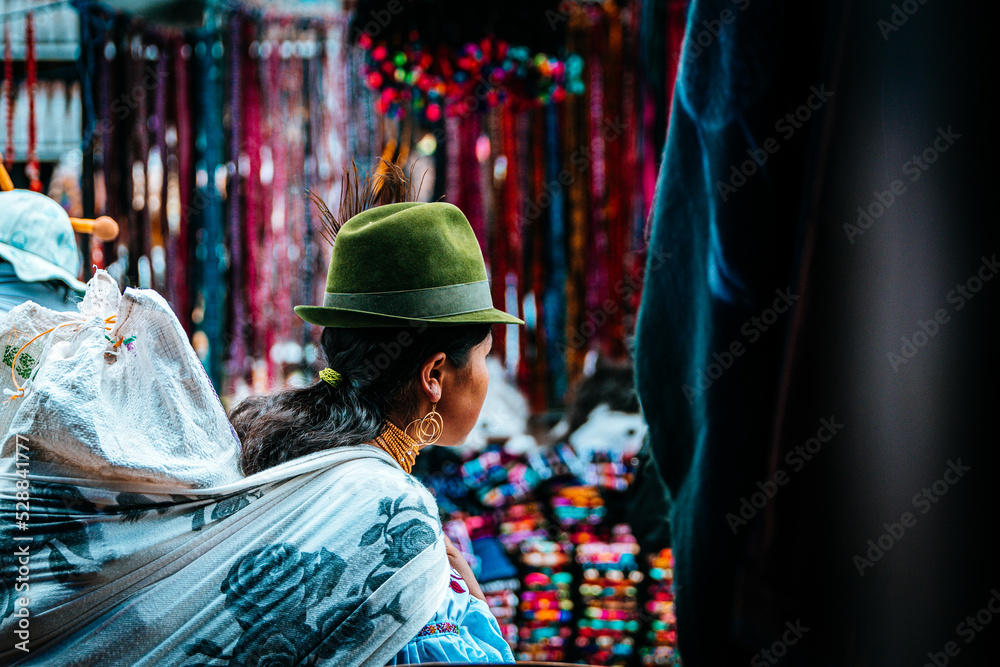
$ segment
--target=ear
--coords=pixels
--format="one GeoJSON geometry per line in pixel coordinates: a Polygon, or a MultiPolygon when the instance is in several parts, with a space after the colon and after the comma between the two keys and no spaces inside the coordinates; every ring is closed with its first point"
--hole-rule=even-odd
{"type": "Polygon", "coordinates": [[[421,392],[430,403],[436,403],[441,400],[443,380],[446,369],[446,364],[447,358],[444,352],[438,352],[430,357],[422,364],[420,372],[420,384],[421,392]]]}

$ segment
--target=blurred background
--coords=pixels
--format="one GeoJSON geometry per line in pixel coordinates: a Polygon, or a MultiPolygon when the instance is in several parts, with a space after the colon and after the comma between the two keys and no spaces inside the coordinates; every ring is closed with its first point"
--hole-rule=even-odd
{"type": "Polygon", "coordinates": [[[997,290],[993,86],[993,27],[971,2],[687,0],[404,0],[372,1],[0,0],[0,150],[14,187],[46,193],[75,218],[112,217],[120,227],[112,241],[77,232],[82,281],[104,268],[124,287],[152,288],[167,297],[227,408],[246,396],[317,380],[320,329],[294,317],[292,306],[321,302],[330,250],[311,192],[337,210],[346,167],[375,170],[380,158],[403,165],[421,185],[419,199],[451,201],[466,213],[483,247],[495,304],[527,322],[494,330],[490,391],[476,430],[462,449],[425,451],[413,470],[438,497],[444,528],[472,565],[517,658],[601,665],[680,664],[891,665],[988,665],[1000,630],[996,572],[997,290]]]}
{"type": "Polygon", "coordinates": [[[642,550],[628,524],[626,493],[645,431],[636,397],[630,352],[647,256],[647,226],[666,129],[688,3],[393,0],[389,2],[114,0],[107,2],[1,0],[0,147],[14,187],[45,192],[76,218],[112,217],[120,227],[116,239],[78,233],[82,281],[104,268],[124,287],[151,288],[167,297],[226,406],[245,396],[317,381],[320,328],[301,322],[292,306],[321,302],[330,250],[311,192],[337,210],[346,167],[371,172],[382,158],[402,165],[421,186],[419,199],[451,201],[466,213],[479,239],[490,273],[494,304],[526,320],[526,327],[496,327],[489,396],[476,431],[462,450],[427,452],[415,470],[438,495],[446,529],[474,565],[509,641],[521,659],[590,661],[594,664],[637,664],[640,659],[676,662],[669,544],[642,550]]]}
{"type": "Polygon", "coordinates": [[[526,328],[497,333],[495,348],[507,376],[525,392],[535,413],[561,409],[567,387],[581,376],[588,350],[624,359],[637,308],[645,256],[643,233],[665,131],[686,3],[509,2],[498,3],[427,2],[212,2],[117,0],[105,3],[4,1],[0,6],[7,49],[0,141],[16,187],[35,186],[61,201],[73,217],[109,215],[122,226],[114,242],[83,238],[83,281],[95,266],[109,271],[123,285],[160,290],[176,310],[224,401],[280,386],[314,381],[319,330],[290,316],[292,306],[321,299],[329,249],[318,233],[318,213],[304,193],[312,191],[337,208],[344,168],[353,161],[366,173],[381,156],[405,165],[422,184],[420,199],[450,201],[465,211],[479,236],[490,270],[496,304],[527,319],[526,328]]]}

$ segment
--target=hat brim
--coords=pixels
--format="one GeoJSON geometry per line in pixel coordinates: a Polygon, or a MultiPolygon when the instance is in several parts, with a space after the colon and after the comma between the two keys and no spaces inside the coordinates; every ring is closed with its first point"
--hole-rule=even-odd
{"type": "Polygon", "coordinates": [[[367,312],[319,306],[298,305],[294,309],[295,313],[306,322],[326,327],[343,328],[442,326],[483,323],[492,324],[524,324],[524,321],[495,308],[436,318],[407,318],[367,312]]]}
{"type": "Polygon", "coordinates": [[[18,278],[26,282],[40,282],[54,280],[58,280],[63,282],[73,289],[81,293],[86,293],[87,285],[64,269],[28,251],[0,242],[0,257],[11,263],[18,278]]]}

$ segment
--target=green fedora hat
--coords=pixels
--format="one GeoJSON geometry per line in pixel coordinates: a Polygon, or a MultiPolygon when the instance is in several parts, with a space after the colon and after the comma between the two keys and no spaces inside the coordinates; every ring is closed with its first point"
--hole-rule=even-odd
{"type": "Polygon", "coordinates": [[[323,305],[297,305],[294,310],[306,322],[327,327],[345,328],[496,323],[525,324],[521,320],[493,307],[488,278],[482,252],[472,227],[460,209],[449,203],[402,202],[373,207],[353,216],[337,231],[330,260],[323,305]]]}

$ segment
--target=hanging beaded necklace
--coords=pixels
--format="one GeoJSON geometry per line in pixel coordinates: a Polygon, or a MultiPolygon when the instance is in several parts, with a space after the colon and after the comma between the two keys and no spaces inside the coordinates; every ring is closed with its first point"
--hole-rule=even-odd
{"type": "Polygon", "coordinates": [[[368,443],[379,447],[391,455],[406,473],[410,473],[419,450],[420,445],[412,438],[387,419],[385,427],[381,433],[368,443]]]}
{"type": "Polygon", "coordinates": [[[42,192],[43,186],[40,177],[40,165],[37,153],[37,130],[36,115],[37,71],[36,40],[34,17],[34,12],[29,11],[25,18],[25,44],[26,84],[28,99],[28,126],[26,174],[29,180],[29,189],[35,192],[42,192]]]}
{"type": "Polygon", "coordinates": [[[14,126],[16,99],[16,91],[14,85],[14,69],[10,23],[9,19],[4,18],[4,67],[3,94],[6,101],[6,143],[3,156],[7,163],[12,165],[16,156],[14,140],[14,126]]]}

